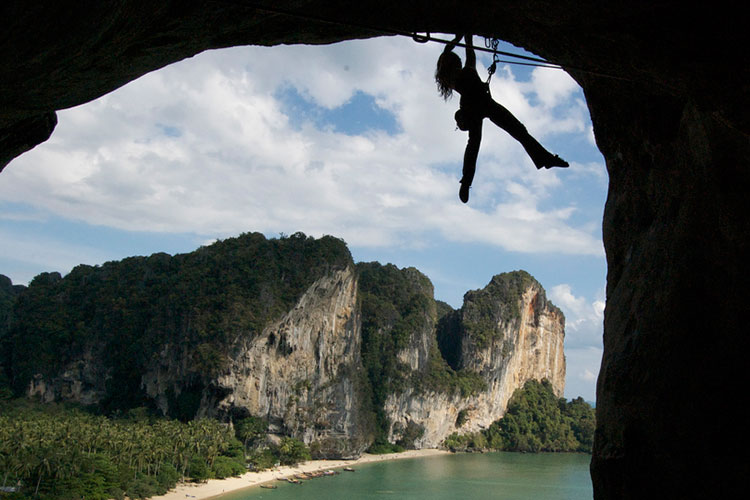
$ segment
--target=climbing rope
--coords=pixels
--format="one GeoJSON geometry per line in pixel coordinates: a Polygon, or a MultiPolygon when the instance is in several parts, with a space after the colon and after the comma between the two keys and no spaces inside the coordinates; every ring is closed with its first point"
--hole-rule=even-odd
{"type": "MultiPolygon", "coordinates": [[[[487,39],[485,36],[485,47],[471,47],[475,50],[493,54],[493,68],[492,72],[494,73],[496,67],[496,63],[504,63],[538,67],[544,67],[554,69],[563,69],[560,65],[555,64],[540,58],[507,52],[498,50],[499,39],[493,38],[495,45],[487,45],[487,39]],[[499,58],[499,54],[528,61],[531,62],[524,62],[504,60],[499,58]]],[[[389,30],[390,33],[406,36],[410,36],[419,43],[425,43],[431,41],[448,45],[454,42],[448,40],[432,37],[429,32],[425,35],[420,35],[416,33],[411,34],[389,30]]],[[[466,43],[455,43],[455,47],[466,47],[466,43]]]]}
{"type": "MultiPolygon", "coordinates": [[[[341,21],[310,14],[305,14],[275,7],[260,5],[253,2],[240,0],[208,0],[218,3],[223,3],[289,17],[295,17],[300,19],[366,30],[382,34],[406,36],[411,38],[419,43],[434,42],[450,45],[451,41],[432,37],[429,32],[425,35],[420,35],[415,32],[409,32],[348,21],[341,21]]],[[[474,47],[475,50],[493,53],[493,65],[500,63],[556,69],[563,69],[562,66],[543,59],[484,47],[474,47]],[[520,59],[527,62],[499,59],[498,55],[520,59]]],[[[621,80],[628,80],[627,78],[575,66],[566,65],[567,68],[599,76],[621,80]]],[[[454,46],[467,47],[462,43],[458,43],[454,46]]]]}
{"type": "MultiPolygon", "coordinates": [[[[311,21],[363,29],[377,33],[411,37],[417,43],[437,42],[447,45],[452,41],[433,37],[428,31],[425,35],[421,35],[416,32],[409,32],[348,21],[340,21],[311,14],[304,14],[272,6],[260,5],[250,1],[236,0],[212,0],[218,3],[224,3],[279,15],[311,21]]],[[[563,69],[560,66],[540,58],[507,52],[489,48],[474,47],[475,50],[486,52],[493,54],[493,62],[557,69],[563,69]],[[498,55],[510,57],[529,62],[521,62],[513,60],[499,60],[498,55]]],[[[456,43],[456,47],[466,47],[465,43],[456,43]]]]}

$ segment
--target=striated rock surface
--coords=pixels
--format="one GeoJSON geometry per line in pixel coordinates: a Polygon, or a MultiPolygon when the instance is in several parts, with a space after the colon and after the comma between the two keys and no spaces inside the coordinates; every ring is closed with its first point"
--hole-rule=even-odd
{"type": "Polygon", "coordinates": [[[361,341],[357,302],[357,283],[354,269],[350,267],[321,278],[310,287],[291,311],[280,320],[266,328],[260,336],[242,342],[228,369],[212,383],[210,395],[202,400],[200,414],[219,415],[240,408],[253,415],[266,417],[284,433],[297,436],[309,444],[316,443],[321,456],[358,456],[371,442],[371,424],[362,401],[360,347],[361,341]]]}
{"type": "Polygon", "coordinates": [[[541,285],[524,271],[496,275],[484,289],[465,294],[463,307],[443,318],[444,330],[439,333],[444,352],[459,346],[460,350],[454,360],[458,372],[476,375],[484,387],[467,394],[467,390],[437,390],[431,387],[421,391],[412,387],[403,392],[391,394],[385,402],[385,409],[390,421],[389,438],[396,442],[410,424],[424,428],[422,435],[414,441],[420,447],[437,447],[452,432],[473,432],[487,427],[505,413],[508,401],[515,390],[521,388],[528,379],[549,380],[556,394],[562,398],[565,383],[564,330],[564,317],[561,311],[549,302],[541,285]],[[463,412],[462,425],[457,428],[458,412],[463,412]]]}
{"type": "Polygon", "coordinates": [[[556,395],[562,398],[565,384],[565,359],[563,349],[565,318],[561,310],[547,300],[545,291],[539,283],[526,272],[518,271],[495,276],[485,289],[467,293],[463,307],[460,312],[464,333],[462,340],[460,367],[482,374],[503,397],[496,400],[496,408],[504,408],[513,391],[530,379],[549,380],[556,395]]]}

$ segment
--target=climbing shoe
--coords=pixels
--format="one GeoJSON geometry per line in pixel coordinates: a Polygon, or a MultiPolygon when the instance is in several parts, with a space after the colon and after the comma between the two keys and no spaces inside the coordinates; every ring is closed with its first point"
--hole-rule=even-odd
{"type": "Polygon", "coordinates": [[[544,167],[548,169],[554,167],[567,168],[569,167],[569,163],[564,160],[557,155],[553,155],[552,158],[544,167]]]}
{"type": "Polygon", "coordinates": [[[462,182],[460,186],[459,195],[460,200],[464,203],[467,203],[469,199],[469,191],[470,187],[469,185],[462,182]]]}

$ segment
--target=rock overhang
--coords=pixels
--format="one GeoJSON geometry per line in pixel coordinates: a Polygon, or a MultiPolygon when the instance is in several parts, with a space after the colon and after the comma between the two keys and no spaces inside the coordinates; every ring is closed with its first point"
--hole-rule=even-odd
{"type": "Polygon", "coordinates": [[[721,426],[696,436],[702,413],[731,413],[734,392],[741,384],[747,340],[741,320],[748,302],[750,275],[745,257],[750,251],[746,193],[750,188],[747,166],[750,158],[746,50],[749,41],[741,5],[689,5],[682,2],[615,3],[529,0],[466,1],[258,1],[232,0],[147,2],[142,0],[84,3],[69,0],[53,2],[6,1],[1,8],[0,62],[0,167],[50,136],[56,122],[55,111],[93,100],[144,74],[207,49],[241,45],[316,44],[383,35],[365,26],[410,32],[469,32],[500,38],[562,65],[584,89],[598,144],[607,161],[611,184],[604,219],[604,235],[608,261],[607,311],[605,317],[605,353],[598,390],[599,427],[592,469],[596,498],[633,498],[656,489],[695,498],[714,487],[723,492],[739,491],[747,461],[733,452],[744,444],[721,426]],[[704,486],[687,491],[680,481],[698,467],[704,471],[704,486]],[[720,407],[694,400],[696,395],[710,390],[720,407]],[[679,436],[689,436],[692,453],[686,454],[679,436]],[[657,481],[645,465],[663,472],[657,481]],[[705,339],[711,337],[713,347],[706,349],[705,339]]]}

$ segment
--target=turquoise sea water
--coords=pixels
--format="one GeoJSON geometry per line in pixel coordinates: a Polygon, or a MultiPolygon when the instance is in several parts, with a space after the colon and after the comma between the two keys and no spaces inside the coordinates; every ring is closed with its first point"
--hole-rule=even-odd
{"type": "Polygon", "coordinates": [[[342,472],[335,476],[309,480],[300,485],[275,482],[278,488],[273,490],[254,488],[222,496],[220,500],[241,500],[329,499],[333,500],[366,499],[452,500],[461,499],[522,500],[590,500],[594,496],[589,474],[590,455],[580,454],[544,454],[488,453],[484,454],[457,454],[374,463],[357,466],[355,472],[342,472]]]}

